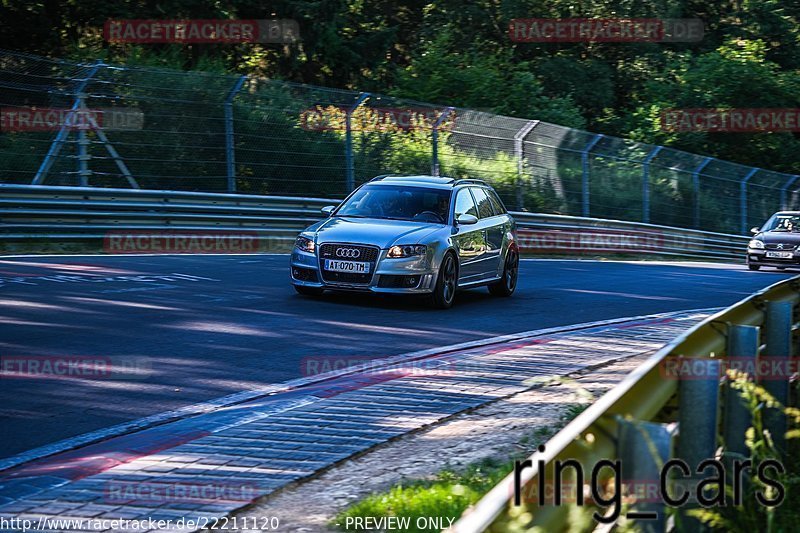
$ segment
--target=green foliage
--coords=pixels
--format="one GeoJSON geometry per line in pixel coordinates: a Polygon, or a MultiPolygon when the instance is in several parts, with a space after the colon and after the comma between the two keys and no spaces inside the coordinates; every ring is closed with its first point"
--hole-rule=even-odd
{"type": "Polygon", "coordinates": [[[738,391],[741,400],[747,407],[752,416],[752,426],[747,430],[745,442],[754,466],[767,459],[780,460],[787,471],[776,476],[778,480],[785,488],[787,497],[779,507],[767,507],[759,504],[755,497],[756,491],[761,491],[769,499],[775,499],[775,489],[767,485],[750,469],[742,505],[693,510],[689,512],[714,531],[724,531],[734,533],[748,533],[752,531],[777,532],[795,531],[800,517],[800,500],[797,495],[800,488],[800,459],[796,454],[800,432],[800,410],[783,406],[767,391],[740,372],[729,371],[729,377],[732,381],[731,386],[738,391]],[[775,410],[785,414],[790,423],[790,430],[785,434],[790,451],[782,458],[771,435],[764,425],[765,412],[775,410]]]}
{"type": "Polygon", "coordinates": [[[768,46],[763,40],[729,40],[713,51],[701,55],[683,54],[675,57],[642,88],[638,106],[631,113],[623,133],[635,139],[656,143],[777,170],[795,171],[799,168],[795,154],[800,150],[800,142],[793,133],[733,133],[705,132],[675,133],[662,130],[660,120],[660,110],[672,108],[797,108],[800,85],[800,72],[783,70],[780,65],[768,59],[768,46]]]}
{"type": "Polygon", "coordinates": [[[405,530],[410,532],[427,531],[416,527],[417,518],[440,517],[457,519],[467,507],[478,500],[513,469],[513,462],[501,462],[494,460],[486,460],[470,465],[462,472],[446,469],[437,474],[433,480],[411,482],[394,486],[386,493],[372,495],[358,502],[336,516],[332,523],[344,531],[347,517],[386,517],[390,516],[410,518],[411,528],[405,530]]]}
{"type": "Polygon", "coordinates": [[[430,42],[424,44],[417,50],[411,65],[400,71],[393,94],[414,99],[446,103],[457,106],[520,117],[535,117],[540,120],[578,128],[585,127],[585,122],[570,96],[545,96],[543,87],[529,64],[515,62],[510,49],[491,55],[485,55],[486,44],[476,42],[472,48],[465,50],[454,49],[452,32],[445,31],[430,42]]]}

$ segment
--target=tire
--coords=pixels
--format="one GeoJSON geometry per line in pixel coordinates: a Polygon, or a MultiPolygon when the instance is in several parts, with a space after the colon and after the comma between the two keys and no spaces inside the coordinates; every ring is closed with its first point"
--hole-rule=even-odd
{"type": "Polygon", "coordinates": [[[318,296],[323,295],[324,289],[315,287],[310,287],[304,286],[292,285],[298,294],[306,296],[318,296]]]}
{"type": "Polygon", "coordinates": [[[515,291],[518,279],[519,261],[519,256],[516,250],[509,250],[507,254],[503,272],[501,279],[497,282],[490,284],[488,287],[489,292],[494,296],[505,297],[511,296],[515,291]]]}
{"type": "Polygon", "coordinates": [[[453,303],[457,286],[458,278],[458,269],[455,254],[448,252],[444,257],[437,278],[433,293],[431,294],[429,304],[436,309],[447,309],[451,307],[453,303]]]}
{"type": "Polygon", "coordinates": [[[753,271],[757,271],[762,267],[759,265],[748,264],[748,266],[749,270],[753,271]]]}

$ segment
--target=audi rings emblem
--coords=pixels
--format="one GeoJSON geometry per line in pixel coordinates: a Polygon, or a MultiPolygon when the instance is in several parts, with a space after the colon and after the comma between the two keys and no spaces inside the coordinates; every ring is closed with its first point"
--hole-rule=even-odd
{"type": "Polygon", "coordinates": [[[344,258],[352,258],[352,259],[360,257],[360,250],[353,248],[338,248],[335,253],[337,257],[344,258]]]}

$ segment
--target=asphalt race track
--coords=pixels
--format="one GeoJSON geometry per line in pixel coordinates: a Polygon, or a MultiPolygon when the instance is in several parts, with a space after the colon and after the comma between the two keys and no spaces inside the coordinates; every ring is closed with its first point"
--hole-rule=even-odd
{"type": "Polygon", "coordinates": [[[641,314],[729,305],[759,289],[791,275],[774,271],[752,272],[740,265],[630,263],[582,261],[523,261],[517,293],[510,299],[492,298],[484,288],[460,293],[454,308],[446,311],[429,310],[418,300],[348,294],[327,295],[319,299],[300,297],[288,284],[288,256],[85,256],[0,258],[0,355],[6,358],[78,356],[132,362],[129,373],[98,379],[5,376],[0,377],[0,458],[76,435],[205,400],[306,375],[308,358],[375,358],[510,333],[641,314]]]}

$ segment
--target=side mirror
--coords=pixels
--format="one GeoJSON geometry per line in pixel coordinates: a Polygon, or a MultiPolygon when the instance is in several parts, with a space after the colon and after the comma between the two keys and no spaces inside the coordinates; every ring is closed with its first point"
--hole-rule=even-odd
{"type": "Polygon", "coordinates": [[[478,219],[476,216],[468,214],[462,214],[458,216],[456,221],[458,225],[472,225],[477,223],[478,219]]]}
{"type": "Polygon", "coordinates": [[[335,210],[336,206],[326,206],[322,208],[321,207],[321,212],[327,216],[330,216],[333,211],[335,210]]]}
{"type": "Polygon", "coordinates": [[[750,232],[754,234],[758,234],[760,231],[761,230],[757,227],[752,227],[754,228],[751,228],[750,232]]]}

